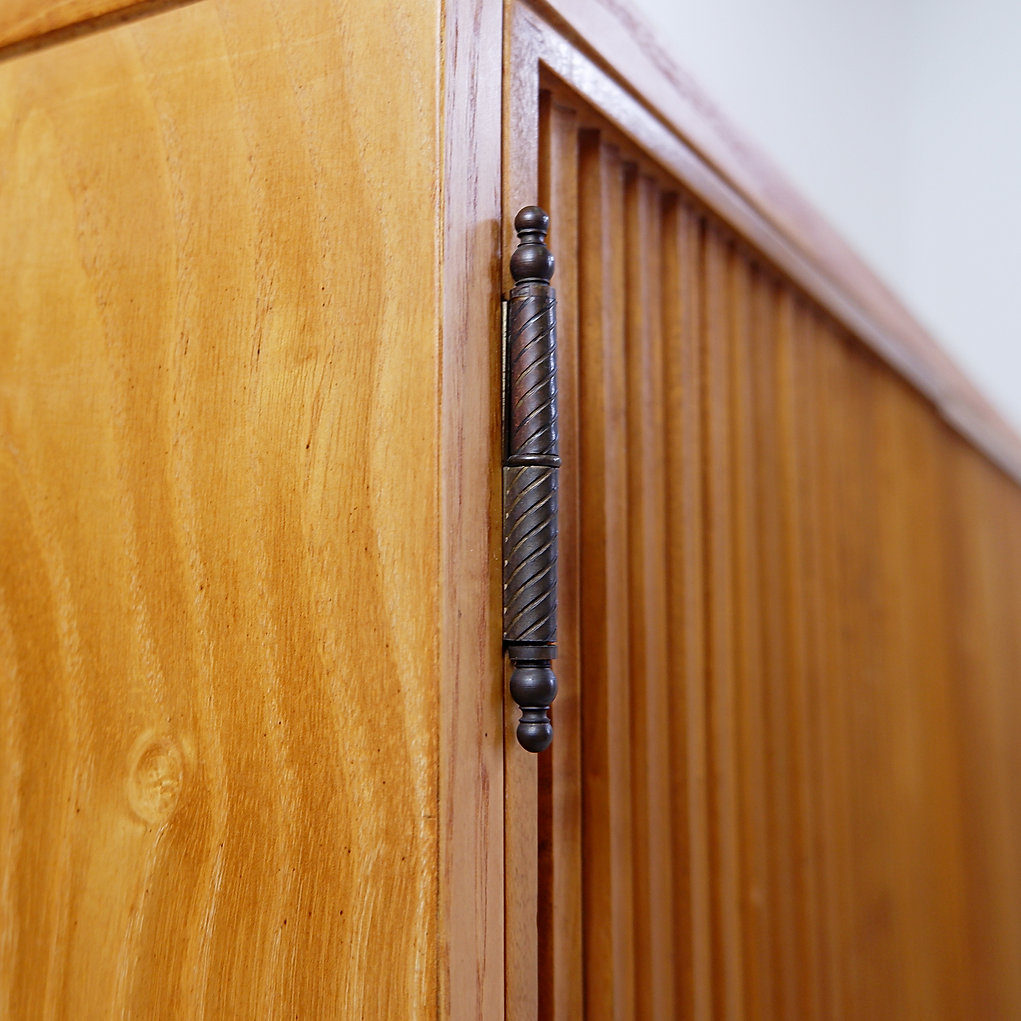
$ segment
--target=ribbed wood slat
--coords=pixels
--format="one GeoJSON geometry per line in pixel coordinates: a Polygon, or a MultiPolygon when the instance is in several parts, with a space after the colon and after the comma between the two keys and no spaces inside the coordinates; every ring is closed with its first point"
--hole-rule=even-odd
{"type": "Polygon", "coordinates": [[[730,342],[732,309],[729,285],[735,255],[727,238],[714,228],[704,234],[703,311],[701,335],[704,378],[704,455],[709,469],[703,477],[707,611],[705,624],[709,787],[710,879],[712,911],[712,973],[717,1016],[735,1020],[743,1017],[743,943],[741,935],[741,902],[739,800],[735,738],[734,671],[734,558],[732,544],[732,486],[730,342]]]}
{"type": "Polygon", "coordinates": [[[579,196],[580,401],[578,418],[595,426],[581,431],[581,673],[583,765],[583,888],[586,1009],[588,1017],[622,1019],[634,1016],[634,925],[632,883],[632,789],[630,737],[631,708],[628,633],[628,543],[625,333],[624,202],[624,169],[618,150],[593,133],[586,133],[580,147],[579,196]]]}
{"type": "Polygon", "coordinates": [[[701,432],[701,351],[698,334],[701,311],[699,277],[702,225],[700,214],[671,196],[664,202],[662,311],[663,363],[665,386],[664,461],[667,514],[663,552],[667,570],[668,669],[664,679],[668,692],[672,747],[671,762],[674,944],[675,978],[679,1014],[697,1019],[709,1018],[712,1010],[710,935],[707,750],[705,730],[706,712],[704,678],[703,518],[701,432]]]}
{"type": "Polygon", "coordinates": [[[662,552],[666,507],[664,464],[664,388],[660,309],[661,210],[658,184],[650,178],[631,171],[627,180],[625,237],[627,302],[627,400],[628,472],[631,735],[634,819],[633,842],[637,1018],[676,1016],[672,953],[672,915],[662,908],[673,900],[669,697],[666,683],[668,655],[667,636],[666,563],[662,552]]]}
{"type": "MultiPolygon", "coordinates": [[[[584,999],[582,957],[577,951],[582,943],[581,671],[579,667],[580,597],[579,531],[581,515],[580,488],[580,435],[576,429],[561,434],[559,598],[558,619],[560,653],[557,663],[560,689],[553,712],[557,737],[547,754],[540,757],[539,793],[541,837],[539,874],[543,883],[538,899],[538,925],[546,950],[540,957],[540,1017],[544,1020],[582,1017],[584,999]]],[[[546,93],[540,112],[540,129],[544,150],[551,155],[541,166],[540,201],[551,214],[553,227],[549,242],[557,252],[558,328],[559,346],[558,385],[561,414],[577,422],[579,409],[578,288],[578,119],[575,110],[555,103],[546,93]]]]}
{"type": "MultiPolygon", "coordinates": [[[[762,643],[759,539],[756,500],[738,499],[733,501],[735,694],[740,794],[741,909],[745,976],[745,1018],[769,1018],[773,1000],[771,954],[771,892],[769,886],[769,849],[771,844],[766,799],[767,765],[762,643]]],[[[733,493],[757,493],[757,473],[763,469],[756,456],[755,441],[758,414],[752,374],[752,347],[761,341],[761,323],[756,317],[756,298],[760,284],[758,271],[746,260],[738,258],[730,283],[731,329],[729,344],[733,452],[732,471],[733,493]]]]}
{"type": "Polygon", "coordinates": [[[831,844],[825,860],[828,883],[827,939],[830,950],[828,981],[833,991],[828,1003],[831,1016],[854,1016],[848,1000],[853,956],[849,929],[844,923],[853,903],[848,872],[850,863],[840,849],[849,846],[852,833],[849,818],[850,769],[844,722],[855,707],[847,699],[843,652],[840,648],[842,585],[850,583],[840,577],[840,518],[844,496],[841,491],[846,475],[848,428],[853,420],[846,388],[839,382],[851,372],[845,338],[827,341],[822,337],[816,355],[811,408],[814,424],[808,454],[809,473],[816,481],[814,511],[818,525],[814,550],[817,567],[817,612],[815,616],[820,684],[829,691],[821,701],[821,747],[827,756],[832,795],[828,803],[828,833],[831,844]]]}
{"type": "Polygon", "coordinates": [[[568,568],[561,674],[567,697],[557,708],[560,746],[544,766],[540,841],[547,879],[540,906],[541,1017],[550,1021],[584,1018],[1009,1018],[1021,1011],[1021,984],[1014,961],[1021,946],[1021,753],[1012,737],[1021,704],[1016,678],[1021,646],[1021,491],[943,424],[929,404],[656,165],[562,85],[543,99],[539,178],[554,220],[562,320],[563,443],[577,450],[577,468],[565,457],[565,495],[578,517],[563,524],[562,556],[568,568]]]}
{"type": "Polygon", "coordinates": [[[784,624],[784,603],[778,596],[783,584],[786,544],[781,503],[773,498],[780,473],[781,427],[781,394],[779,390],[780,330],[790,303],[782,301],[778,283],[762,281],[760,307],[756,308],[756,335],[749,352],[749,367],[756,405],[755,448],[757,462],[756,489],[749,497],[756,513],[760,555],[760,569],[758,599],[762,627],[763,709],[767,769],[764,779],[769,839],[768,856],[771,921],[770,963],[773,974],[771,1014],[776,1017],[796,1016],[798,968],[795,833],[795,815],[791,797],[791,756],[786,690],[790,679],[788,642],[784,624]]]}
{"type": "Polygon", "coordinates": [[[805,544],[813,525],[806,508],[806,488],[810,480],[804,458],[803,442],[806,431],[813,427],[805,407],[804,360],[808,329],[806,305],[786,289],[780,296],[786,308],[779,325],[780,450],[781,514],[784,542],[783,576],[778,591],[783,604],[783,621],[787,650],[786,706],[790,757],[790,796],[793,823],[794,887],[798,982],[795,1017],[820,1018],[817,855],[817,803],[814,797],[815,765],[810,754],[811,731],[807,620],[816,611],[809,595],[805,544]]]}

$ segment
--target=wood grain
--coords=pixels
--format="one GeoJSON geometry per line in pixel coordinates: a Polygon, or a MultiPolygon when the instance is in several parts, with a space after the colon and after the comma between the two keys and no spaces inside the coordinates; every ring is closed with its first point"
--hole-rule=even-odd
{"type": "MultiPolygon", "coordinates": [[[[741,911],[742,915],[745,1017],[769,1017],[774,1002],[771,954],[771,899],[769,864],[770,833],[766,799],[767,747],[761,601],[761,556],[756,504],[745,498],[734,502],[733,513],[735,690],[741,837],[741,911]]],[[[755,447],[756,409],[754,398],[753,347],[764,342],[755,304],[760,277],[754,266],[743,260],[734,269],[729,283],[730,334],[723,346],[729,355],[732,447],[732,484],[734,493],[757,493],[760,467],[755,447]]]]}
{"type": "Polygon", "coordinates": [[[593,133],[582,137],[579,154],[579,287],[580,387],[579,422],[592,423],[581,431],[581,502],[584,514],[580,538],[582,674],[583,816],[585,1001],[587,1017],[623,1019],[635,1017],[635,978],[632,835],[631,702],[629,659],[627,469],[624,256],[620,240],[624,232],[624,170],[618,150],[593,133]]]}
{"type": "Polygon", "coordinates": [[[363,16],[319,0],[280,5],[226,0],[192,5],[7,61],[0,70],[3,274],[0,374],[2,771],[4,908],[0,977],[5,1017],[431,1017],[437,1012],[439,587],[439,416],[437,10],[433,4],[363,16]],[[402,74],[387,73],[395,44],[402,54],[402,74]]]}
{"type": "Polygon", "coordinates": [[[708,807],[709,789],[706,728],[703,470],[702,440],[703,402],[700,325],[702,307],[700,278],[703,222],[697,211],[674,196],[666,198],[663,211],[662,320],[665,417],[663,463],[667,500],[665,547],[667,566],[667,630],[669,658],[666,680],[669,694],[672,753],[670,770],[675,903],[673,949],[679,1010],[696,1020],[712,1017],[710,868],[708,807]]]}
{"type": "Polygon", "coordinates": [[[439,881],[440,885],[439,1017],[462,1021],[502,1016],[504,991],[503,844],[503,721],[500,538],[500,354],[492,339],[499,333],[500,268],[493,256],[498,249],[501,202],[502,10],[484,0],[447,0],[443,18],[443,167],[442,340],[440,430],[440,585],[443,596],[439,625],[440,763],[439,881]]]}
{"type": "Polygon", "coordinates": [[[633,849],[637,1017],[664,1017],[677,1015],[672,948],[673,916],[663,905],[673,904],[672,829],[669,692],[667,685],[667,572],[662,546],[666,525],[666,484],[663,472],[665,419],[661,301],[662,214],[658,182],[632,168],[626,179],[624,249],[626,253],[627,325],[627,396],[626,419],[628,440],[629,642],[631,673],[631,761],[633,788],[633,849]]]}
{"type": "Polygon", "coordinates": [[[784,585],[787,536],[784,525],[784,507],[789,497],[777,499],[778,478],[782,478],[781,461],[784,395],[781,370],[791,298],[776,282],[763,280],[760,287],[761,305],[755,310],[756,334],[749,355],[749,367],[754,389],[755,452],[758,468],[754,498],[760,561],[759,590],[764,696],[763,724],[767,762],[765,799],[770,840],[768,860],[771,919],[771,966],[773,973],[773,1013],[780,1018],[798,1016],[798,916],[796,835],[790,719],[787,707],[790,653],[785,621],[785,602],[778,596],[784,585]]]}
{"type": "MultiPolygon", "coordinates": [[[[505,1017],[511,1021],[533,1021],[538,1016],[540,980],[538,896],[539,886],[539,807],[537,782],[539,767],[536,756],[525,752],[518,743],[515,734],[520,712],[508,693],[509,670],[505,665],[503,682],[504,702],[504,795],[505,1017]]],[[[540,136],[538,65],[526,31],[518,32],[516,51],[505,48],[503,87],[502,197],[505,214],[502,223],[502,251],[508,256],[502,260],[504,294],[514,285],[509,270],[509,256],[518,242],[512,225],[518,210],[537,201],[539,185],[538,151],[540,136]]]]}
{"type": "Polygon", "coordinates": [[[729,341],[730,313],[729,275],[735,258],[729,239],[714,229],[705,233],[703,250],[701,355],[705,397],[703,405],[704,458],[711,469],[704,474],[705,552],[707,731],[710,800],[708,822],[710,837],[710,882],[713,918],[711,934],[713,991],[719,1017],[734,1019],[744,1017],[743,958],[741,928],[740,828],[737,768],[735,688],[734,595],[735,569],[731,515],[734,506],[730,432],[731,386],[729,341]]]}
{"type": "Polygon", "coordinates": [[[558,562],[558,657],[556,665],[559,688],[553,713],[556,739],[539,763],[539,945],[547,949],[539,957],[539,1015],[542,1021],[573,1021],[584,1016],[583,960],[577,949],[583,941],[582,894],[582,691],[580,619],[581,584],[580,579],[581,478],[580,432],[576,427],[580,415],[578,274],[579,270],[578,225],[578,119],[575,110],[556,104],[547,92],[542,98],[539,144],[539,203],[550,213],[552,226],[549,242],[556,259],[559,421],[573,424],[559,435],[561,460],[559,502],[560,555],[558,562]]]}
{"type": "Polygon", "coordinates": [[[798,1017],[822,1018],[818,935],[820,912],[818,881],[818,830],[813,739],[814,679],[807,634],[815,609],[811,601],[811,567],[805,548],[814,527],[806,497],[811,484],[801,444],[805,407],[801,372],[808,339],[810,312],[796,294],[785,293],[781,299],[783,314],[779,321],[777,383],[780,399],[779,487],[782,493],[781,524],[783,539],[783,563],[778,593],[783,605],[782,627],[786,652],[784,706],[789,750],[788,771],[791,816],[797,969],[796,1008],[798,1017]]]}

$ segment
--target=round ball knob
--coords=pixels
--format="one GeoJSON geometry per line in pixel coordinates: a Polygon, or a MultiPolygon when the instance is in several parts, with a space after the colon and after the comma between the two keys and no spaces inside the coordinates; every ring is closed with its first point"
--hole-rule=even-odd
{"type": "Polygon", "coordinates": [[[550,746],[553,736],[553,725],[545,715],[545,710],[523,710],[521,719],[516,730],[517,741],[527,752],[538,753],[543,751],[550,746]]]}
{"type": "Polygon", "coordinates": [[[519,744],[527,751],[537,753],[549,748],[553,735],[552,722],[548,719],[547,712],[557,693],[557,682],[549,661],[519,661],[512,672],[510,680],[511,696],[521,709],[521,718],[517,726],[516,733],[519,744]]]}
{"type": "Polygon", "coordinates": [[[510,262],[511,273],[516,283],[529,282],[549,283],[554,272],[554,257],[545,244],[550,220],[548,214],[538,206],[526,206],[517,213],[514,225],[519,238],[519,244],[512,255],[510,262]]]}
{"type": "Polygon", "coordinates": [[[556,676],[548,662],[518,663],[512,672],[509,684],[511,696],[520,707],[548,707],[554,700],[557,690],[556,676]]]}
{"type": "Polygon", "coordinates": [[[532,205],[523,207],[517,214],[514,221],[514,228],[520,238],[525,233],[537,232],[541,234],[539,241],[544,240],[549,228],[550,216],[540,207],[532,205]]]}

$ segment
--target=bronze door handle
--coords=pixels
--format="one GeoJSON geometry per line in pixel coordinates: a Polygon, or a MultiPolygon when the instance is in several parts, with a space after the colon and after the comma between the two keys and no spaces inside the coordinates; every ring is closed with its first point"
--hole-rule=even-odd
{"type": "Polygon", "coordinates": [[[549,283],[554,271],[554,258],[545,243],[550,217],[537,206],[520,209],[514,224],[520,241],[511,258],[510,269],[515,282],[506,302],[503,493],[503,535],[504,645],[513,666],[509,692],[522,711],[516,732],[519,744],[528,751],[539,752],[549,747],[554,733],[547,713],[558,689],[551,662],[556,656],[557,621],[558,483],[560,459],[558,454],[556,356],[556,295],[549,283]]]}

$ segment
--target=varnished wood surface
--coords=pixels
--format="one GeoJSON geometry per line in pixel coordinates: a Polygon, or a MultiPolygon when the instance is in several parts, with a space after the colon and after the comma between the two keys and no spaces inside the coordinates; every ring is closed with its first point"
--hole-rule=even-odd
{"type": "Polygon", "coordinates": [[[1021,763],[1011,734],[1021,709],[1017,680],[1021,657],[1021,489],[943,419],[936,408],[647,154],[580,95],[550,75],[538,106],[540,192],[554,213],[553,247],[578,262],[557,283],[566,323],[559,337],[568,398],[561,415],[564,450],[578,450],[577,466],[563,469],[568,504],[579,517],[563,523],[562,555],[568,564],[568,624],[562,637],[561,685],[574,699],[558,722],[557,741],[567,745],[544,767],[538,851],[552,903],[540,911],[540,1017],[560,1021],[577,1018],[1012,1019],[1021,1011],[1021,856],[1021,763]],[[580,907],[564,874],[580,868],[580,907]]]}
{"type": "Polygon", "coordinates": [[[579,187],[579,337],[590,338],[588,344],[579,343],[580,399],[578,417],[591,425],[579,431],[581,503],[585,515],[580,532],[581,648],[578,683],[582,698],[581,739],[583,754],[582,806],[583,930],[586,1011],[590,1018],[631,1018],[635,1017],[635,918],[633,876],[631,722],[633,705],[629,689],[618,681],[628,675],[629,652],[628,529],[627,475],[629,451],[625,429],[627,376],[624,347],[619,343],[626,323],[624,248],[618,243],[625,227],[625,173],[618,153],[594,132],[581,133],[577,152],[579,187]]]}
{"type": "MultiPolygon", "coordinates": [[[[452,497],[439,498],[439,417],[438,9],[426,3],[363,14],[357,6],[305,0],[286,5],[209,0],[18,57],[0,65],[0,226],[3,260],[0,336],[0,804],[0,1014],[7,1018],[427,1018],[437,1014],[439,649],[441,522],[449,529],[452,497]]],[[[466,837],[447,860],[486,859],[466,837]]]]}
{"type": "Polygon", "coordinates": [[[442,364],[439,471],[442,616],[440,620],[440,892],[441,942],[439,1018],[464,1021],[502,1017],[504,996],[503,681],[502,675],[500,351],[494,339],[499,333],[501,280],[498,260],[501,196],[502,9],[486,0],[447,0],[443,20],[443,145],[442,364]]]}
{"type": "Polygon", "coordinates": [[[756,246],[809,295],[855,331],[857,336],[922,392],[947,421],[1012,476],[1021,482],[1021,438],[880,280],[756,147],[731,125],[689,75],[677,67],[638,13],[624,0],[533,0],[527,8],[538,13],[535,25],[556,26],[556,31],[537,30],[545,62],[649,151],[756,246]],[[648,138],[647,120],[658,142],[648,138]]]}
{"type": "MultiPolygon", "coordinates": [[[[577,682],[581,600],[579,535],[581,498],[579,483],[580,437],[576,429],[560,436],[561,469],[559,499],[558,621],[559,653],[555,666],[561,682],[554,708],[555,739],[549,751],[540,758],[539,785],[539,826],[546,839],[539,847],[538,930],[547,937],[546,952],[539,957],[539,1010],[543,1019],[583,1015],[584,979],[581,956],[575,949],[583,944],[582,907],[581,715],[582,695],[577,682]]],[[[546,92],[540,111],[540,150],[551,155],[540,166],[539,200],[552,217],[549,243],[557,253],[556,273],[558,349],[558,394],[560,415],[575,422],[579,413],[578,288],[579,260],[578,237],[578,163],[571,157],[578,147],[578,118],[575,110],[555,103],[546,92]]]]}
{"type": "MultiPolygon", "coordinates": [[[[509,694],[509,665],[501,650],[503,702],[504,790],[504,1016],[510,1021],[531,1021],[537,1016],[540,986],[539,923],[538,894],[539,889],[538,824],[540,809],[538,794],[539,757],[524,751],[515,739],[520,712],[509,694]]],[[[518,243],[512,224],[518,210],[533,203],[538,193],[539,97],[537,59],[526,35],[518,38],[515,51],[504,49],[502,140],[502,198],[503,206],[501,264],[504,294],[514,285],[509,270],[509,257],[518,243]]],[[[493,565],[502,585],[502,558],[493,565]]]]}
{"type": "Polygon", "coordinates": [[[667,566],[661,546],[666,524],[666,481],[663,473],[665,420],[662,326],[662,213],[658,183],[633,169],[628,176],[624,232],[626,244],[625,290],[634,298],[628,302],[626,332],[632,341],[627,347],[627,433],[635,439],[628,460],[627,496],[628,510],[630,653],[638,679],[632,691],[630,744],[635,836],[633,848],[636,977],[635,1008],[637,1017],[676,1016],[674,962],[672,958],[673,915],[660,907],[673,901],[669,691],[662,681],[668,669],[667,566]]]}
{"type": "Polygon", "coordinates": [[[688,205],[672,200],[662,207],[663,241],[661,283],[664,391],[663,471],[665,476],[666,508],[664,558],[667,564],[667,633],[669,656],[666,674],[672,761],[670,766],[673,891],[673,955],[678,1013],[701,1020],[712,1015],[709,842],[706,820],[710,795],[706,750],[705,624],[706,606],[703,591],[705,574],[702,434],[702,347],[699,334],[703,302],[700,284],[700,219],[688,205]]]}

